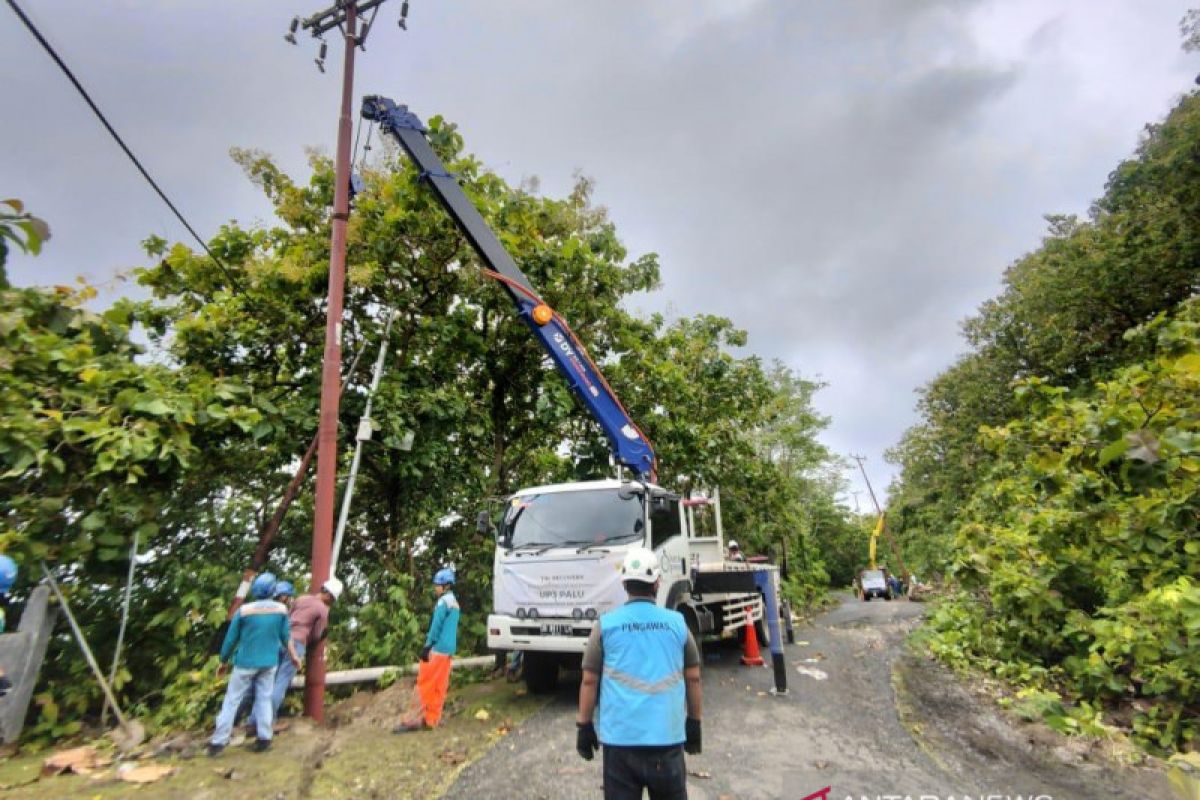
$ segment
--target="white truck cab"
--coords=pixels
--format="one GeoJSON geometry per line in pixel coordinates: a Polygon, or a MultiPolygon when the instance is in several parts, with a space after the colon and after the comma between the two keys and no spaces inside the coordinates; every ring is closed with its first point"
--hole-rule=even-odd
{"type": "Polygon", "coordinates": [[[496,534],[497,544],[494,558],[493,609],[487,620],[489,649],[524,652],[524,674],[531,692],[551,691],[556,684],[559,667],[576,667],[588,638],[599,617],[627,601],[619,571],[627,550],[646,546],[658,554],[663,572],[657,603],[681,612],[695,637],[732,630],[763,619],[763,600],[754,574],[766,570],[773,572],[772,586],[777,589],[778,572],[772,566],[725,562],[719,508],[719,495],[684,499],[656,485],[612,479],[533,487],[519,491],[509,498],[496,534]]]}

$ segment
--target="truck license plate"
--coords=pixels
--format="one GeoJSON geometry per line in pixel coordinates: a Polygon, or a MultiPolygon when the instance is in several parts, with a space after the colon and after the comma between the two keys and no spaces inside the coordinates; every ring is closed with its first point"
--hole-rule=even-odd
{"type": "Polygon", "coordinates": [[[566,623],[543,623],[541,626],[541,635],[572,636],[572,625],[566,623]]]}

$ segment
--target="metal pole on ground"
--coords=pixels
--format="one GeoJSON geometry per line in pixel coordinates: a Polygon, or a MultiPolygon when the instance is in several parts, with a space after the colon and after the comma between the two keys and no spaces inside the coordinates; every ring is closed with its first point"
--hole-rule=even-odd
{"type": "Polygon", "coordinates": [[[127,742],[134,746],[143,738],[144,733],[139,726],[129,721],[122,712],[112,691],[102,672],[88,643],[56,581],[44,562],[40,564],[45,578],[57,598],[88,664],[91,669],[127,738],[127,742]]]}
{"type": "MultiPolygon", "coordinates": [[[[108,680],[110,685],[115,685],[116,674],[119,666],[124,637],[127,625],[131,601],[132,586],[135,570],[139,536],[135,528],[130,550],[129,565],[122,606],[122,615],[108,680]]],[[[105,703],[102,708],[101,719],[102,726],[107,726],[107,715],[109,706],[107,696],[105,703]]]]}

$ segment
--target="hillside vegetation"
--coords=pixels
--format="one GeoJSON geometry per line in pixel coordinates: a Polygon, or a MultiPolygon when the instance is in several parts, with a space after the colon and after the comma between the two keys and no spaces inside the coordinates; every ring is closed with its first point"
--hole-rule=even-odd
{"type": "Polygon", "coordinates": [[[902,471],[892,491],[891,520],[917,570],[948,577],[955,592],[933,617],[933,650],[951,663],[981,665],[1023,687],[1018,704],[1064,730],[1101,730],[1105,724],[1121,725],[1152,749],[1189,748],[1200,735],[1200,483],[1200,306],[1194,298],[1200,274],[1200,96],[1185,96],[1162,123],[1148,127],[1135,156],[1116,167],[1087,218],[1049,217],[1050,231],[1040,248],[1008,267],[1002,292],[963,324],[970,351],[923,389],[919,403],[922,419],[890,454],[902,471]]]}

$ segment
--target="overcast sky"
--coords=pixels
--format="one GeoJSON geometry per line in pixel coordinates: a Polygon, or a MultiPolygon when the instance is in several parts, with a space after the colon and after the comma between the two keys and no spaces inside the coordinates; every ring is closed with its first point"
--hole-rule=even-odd
{"type": "MultiPolygon", "coordinates": [[[[1145,123],[1160,120],[1200,70],[1200,59],[1179,50],[1178,23],[1192,0],[773,0],[592,0],[412,0],[408,33],[396,29],[401,0],[389,0],[358,63],[356,94],[381,93],[408,104],[425,119],[438,112],[458,123],[470,149],[511,182],[537,175],[546,194],[563,194],[578,169],[591,177],[631,253],[659,252],[665,288],[634,303],[638,310],[726,315],[750,332],[749,352],[782,360],[801,374],[829,382],[817,405],[834,420],[824,439],[835,452],[863,454],[878,492],[894,475],[882,455],[914,421],[914,392],[964,350],[957,324],[998,289],[1004,266],[1039,244],[1045,213],[1084,212],[1117,162],[1131,153],[1145,123]]],[[[316,42],[306,37],[294,48],[281,40],[288,20],[325,6],[285,0],[18,0],[188,219],[206,237],[231,218],[246,224],[266,218],[270,208],[227,156],[231,145],[269,150],[292,175],[306,175],[305,147],[333,150],[340,85],[340,41],[331,41],[327,75],[315,69],[316,42]]],[[[0,196],[21,198],[53,227],[53,238],[41,257],[10,259],[10,277],[17,283],[105,282],[144,261],[137,243],[150,233],[192,243],[7,6],[0,10],[0,69],[5,77],[5,108],[0,117],[0,196]]]]}

